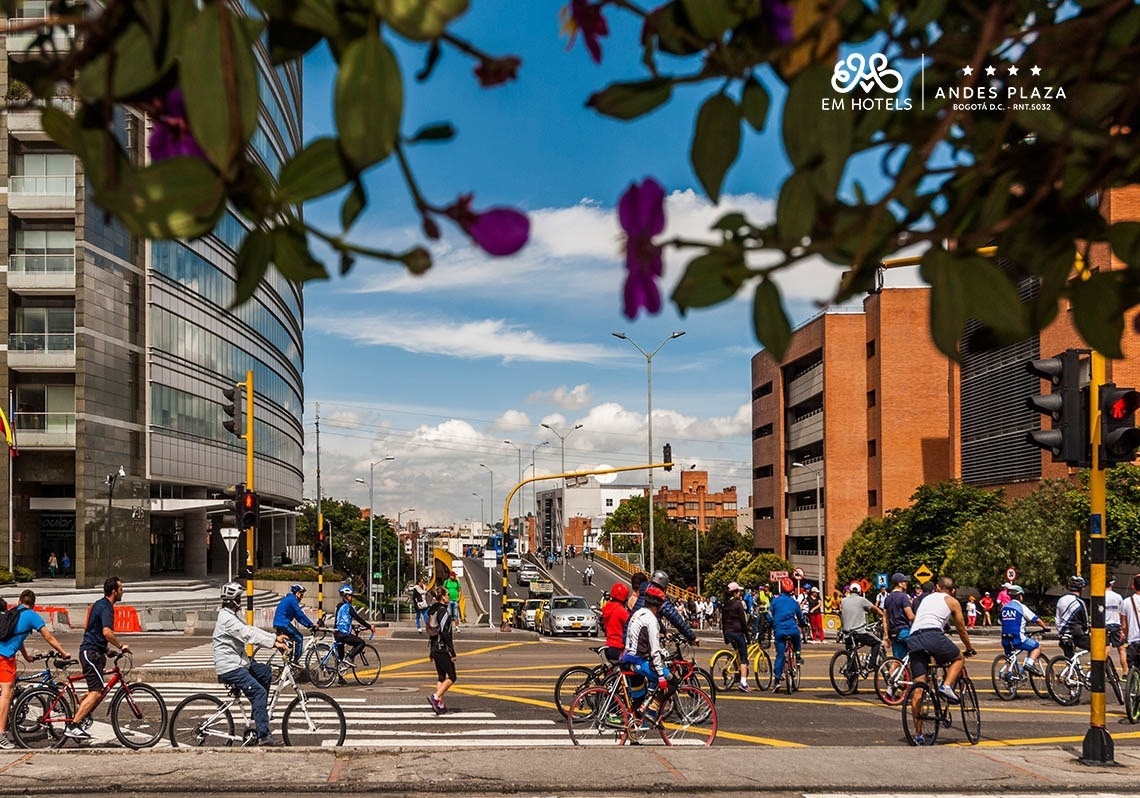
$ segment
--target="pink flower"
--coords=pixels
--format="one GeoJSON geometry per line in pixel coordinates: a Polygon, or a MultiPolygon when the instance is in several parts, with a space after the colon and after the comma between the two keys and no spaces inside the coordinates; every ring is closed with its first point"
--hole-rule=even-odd
{"type": "Polygon", "coordinates": [[[566,26],[569,30],[570,34],[569,46],[572,47],[578,32],[580,31],[590,56],[596,63],[600,63],[602,55],[599,38],[608,35],[608,25],[601,12],[603,3],[592,4],[585,0],[571,0],[566,21],[566,26]]]}
{"type": "Polygon", "coordinates": [[[499,58],[488,58],[481,60],[479,64],[474,71],[482,87],[491,87],[503,84],[517,78],[517,74],[521,64],[521,59],[516,56],[507,56],[499,58]]]}
{"type": "Polygon", "coordinates": [[[793,24],[795,12],[792,3],[785,0],[765,0],[763,12],[771,34],[778,45],[783,46],[790,44],[795,39],[793,24]]]}
{"type": "Polygon", "coordinates": [[[189,128],[181,89],[176,88],[171,91],[159,102],[159,106],[148,142],[148,147],[152,160],[156,162],[176,157],[190,157],[205,159],[205,154],[201,149],[189,128]]]}
{"type": "Polygon", "coordinates": [[[529,237],[529,220],[526,215],[512,208],[497,207],[478,213],[471,210],[472,194],[466,194],[459,197],[455,204],[442,211],[457,223],[478,246],[492,256],[505,256],[514,254],[525,245],[529,237]]]}
{"type": "Polygon", "coordinates": [[[652,238],[663,232],[665,226],[664,203],[665,191],[654,178],[647,178],[640,184],[631,184],[619,201],[618,211],[620,224],[626,235],[626,267],[628,272],[624,289],[624,313],[628,319],[635,319],[640,309],[644,309],[652,315],[661,310],[661,296],[656,280],[662,276],[663,267],[661,246],[653,243],[652,238]]]}

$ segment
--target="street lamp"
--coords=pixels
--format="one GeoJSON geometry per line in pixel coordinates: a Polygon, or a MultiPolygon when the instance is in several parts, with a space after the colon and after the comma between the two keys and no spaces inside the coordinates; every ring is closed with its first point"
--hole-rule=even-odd
{"type": "MultiPolygon", "coordinates": [[[[510,440],[505,440],[502,442],[516,449],[518,460],[518,483],[522,483],[522,449],[510,440]]],[[[516,515],[518,518],[519,529],[521,533],[521,516],[522,490],[520,489],[516,498],[516,515]]]]}
{"type": "MultiPolygon", "coordinates": [[[[686,335],[685,331],[675,331],[661,342],[652,353],[648,353],[624,333],[614,331],[612,336],[628,341],[646,358],[647,364],[648,408],[647,417],[648,449],[648,458],[647,463],[653,463],[652,407],[652,359],[668,341],[686,335]]],[[[649,512],[649,568],[650,574],[655,570],[654,507],[653,486],[654,488],[653,469],[649,468],[648,482],[649,512]]]]}
{"type": "Polygon", "coordinates": [[[825,596],[825,581],[822,546],[821,485],[821,470],[799,462],[792,462],[793,468],[806,468],[815,473],[816,492],[817,562],[817,575],[821,596],[825,596]]]}
{"type": "MultiPolygon", "coordinates": [[[[396,567],[396,581],[397,590],[403,591],[403,587],[400,576],[400,564],[403,553],[403,549],[401,535],[401,521],[403,512],[414,512],[416,508],[407,508],[398,512],[396,532],[397,542],[396,567]]],[[[400,601],[396,602],[396,621],[399,622],[400,616],[400,601]]]]}
{"type": "Polygon", "coordinates": [[[111,551],[111,523],[112,503],[115,485],[118,479],[126,476],[125,469],[121,464],[117,471],[107,475],[105,482],[108,486],[108,497],[107,512],[105,522],[105,531],[107,555],[107,579],[111,577],[112,560],[111,551]]]}
{"type": "Polygon", "coordinates": [[[561,544],[562,574],[563,586],[565,590],[566,564],[565,526],[564,519],[566,510],[565,505],[566,474],[565,457],[565,439],[575,431],[582,428],[583,424],[577,424],[563,436],[553,426],[544,423],[540,425],[549,430],[560,439],[561,447],[561,465],[562,481],[559,513],[558,517],[560,530],[561,544]]]}
{"type": "MultiPolygon", "coordinates": [[[[375,515],[374,504],[374,467],[382,462],[394,460],[395,456],[386,456],[375,462],[371,462],[369,467],[370,475],[368,483],[369,487],[369,548],[367,585],[368,591],[368,605],[371,618],[374,611],[373,582],[374,520],[375,515]]],[[[382,550],[377,557],[377,567],[382,569],[382,550]]],[[[357,478],[356,482],[363,484],[363,479],[357,478]]],[[[331,554],[331,541],[330,543],[330,556],[331,554]]]]}
{"type": "Polygon", "coordinates": [[[494,472],[490,467],[484,464],[480,463],[479,466],[489,471],[490,477],[490,487],[489,502],[492,507],[492,535],[493,531],[495,514],[494,493],[494,472]]]}
{"type": "Polygon", "coordinates": [[[480,512],[480,525],[481,527],[480,532],[483,533],[483,528],[485,524],[484,517],[485,519],[484,510],[484,500],[482,496],[476,492],[472,492],[472,495],[479,498],[481,511],[480,512]]]}
{"type": "MultiPolygon", "coordinates": [[[[530,467],[532,471],[532,477],[537,477],[536,462],[536,451],[544,446],[548,446],[550,442],[547,440],[533,447],[530,467]]],[[[537,481],[531,484],[532,496],[532,502],[533,514],[537,530],[538,515],[537,512],[537,481]]]]}

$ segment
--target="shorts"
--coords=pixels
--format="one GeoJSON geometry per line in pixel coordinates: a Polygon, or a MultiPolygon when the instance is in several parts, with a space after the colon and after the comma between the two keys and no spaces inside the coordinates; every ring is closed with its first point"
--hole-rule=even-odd
{"type": "Polygon", "coordinates": [[[1074,655],[1076,650],[1081,650],[1088,651],[1092,648],[1089,634],[1085,632],[1071,632],[1061,631],[1059,638],[1059,645],[1067,659],[1071,659],[1074,655]]]}
{"type": "Polygon", "coordinates": [[[15,655],[11,657],[0,657],[0,684],[15,684],[17,677],[17,667],[15,655]]]}
{"type": "Polygon", "coordinates": [[[724,642],[736,650],[742,663],[747,663],[748,651],[748,646],[745,634],[734,632],[724,632],[723,635],[724,642]]]}
{"type": "Polygon", "coordinates": [[[431,657],[437,673],[437,681],[442,682],[449,679],[454,683],[457,678],[455,662],[452,659],[449,652],[444,651],[440,652],[432,652],[431,657]]]}
{"type": "Polygon", "coordinates": [[[913,677],[925,676],[932,657],[936,665],[946,665],[955,660],[961,653],[957,646],[940,630],[931,629],[912,633],[908,640],[908,650],[911,656],[911,669],[913,677]]]}
{"type": "Polygon", "coordinates": [[[1117,624],[1113,624],[1105,626],[1107,644],[1112,647],[1119,647],[1125,645],[1121,629],[1121,625],[1117,624]]]}
{"type": "Polygon", "coordinates": [[[1016,638],[1002,636],[1002,645],[1005,655],[1008,656],[1014,651],[1021,651],[1034,652],[1041,646],[1038,642],[1031,638],[1024,638],[1019,642],[1015,642],[1016,638]]]}
{"type": "Polygon", "coordinates": [[[89,692],[102,692],[106,685],[106,680],[103,672],[106,665],[106,653],[102,651],[86,649],[80,649],[79,658],[82,668],[82,672],[86,679],[87,688],[89,692]]]}
{"type": "Polygon", "coordinates": [[[1127,663],[1130,669],[1136,667],[1140,667],[1140,642],[1128,643],[1127,650],[1127,663]]]}

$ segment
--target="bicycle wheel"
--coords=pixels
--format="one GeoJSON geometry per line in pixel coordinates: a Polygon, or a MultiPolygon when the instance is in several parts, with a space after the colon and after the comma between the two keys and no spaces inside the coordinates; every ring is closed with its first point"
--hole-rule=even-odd
{"type": "Polygon", "coordinates": [[[311,681],[316,687],[326,688],[331,686],[337,677],[337,661],[331,644],[325,643],[315,643],[306,657],[305,667],[311,681]]]}
{"type": "Polygon", "coordinates": [[[893,657],[887,657],[875,671],[874,682],[876,694],[883,703],[888,706],[896,706],[901,704],[906,690],[910,683],[909,667],[901,660],[893,657]]]}
{"type": "Polygon", "coordinates": [[[713,699],[703,691],[684,684],[675,693],[666,700],[670,705],[665,712],[667,720],[661,724],[662,738],[667,745],[711,745],[717,735],[718,721],[713,699]]]}
{"type": "Polygon", "coordinates": [[[563,671],[559,676],[554,689],[554,697],[556,706],[559,712],[563,717],[572,719],[576,722],[580,722],[586,718],[574,719],[568,713],[575,695],[585,687],[596,685],[599,681],[595,674],[596,669],[585,666],[573,666],[563,671]]]}
{"type": "Polygon", "coordinates": [[[215,696],[203,693],[189,696],[177,705],[170,717],[168,736],[172,747],[185,747],[232,746],[234,734],[234,719],[225,702],[215,696]]]}
{"type": "Polygon", "coordinates": [[[1140,721],[1140,668],[1133,667],[1129,669],[1126,681],[1125,698],[1125,710],[1126,716],[1130,723],[1135,724],[1140,721]]]}
{"type": "Polygon", "coordinates": [[[706,692],[715,704],[716,696],[716,688],[714,679],[709,671],[703,668],[698,667],[694,667],[689,676],[683,680],[682,684],[696,688],[706,692]]]}
{"type": "Polygon", "coordinates": [[[903,731],[907,743],[914,746],[935,744],[941,724],[940,719],[942,715],[942,698],[926,682],[914,682],[906,692],[901,707],[903,731]]]}
{"type": "MultiPolygon", "coordinates": [[[[765,649],[760,648],[753,659],[753,676],[754,682],[757,688],[762,691],[766,691],[771,689],[774,679],[774,675],[770,656],[765,649]]],[[[711,697],[715,700],[715,694],[710,694],[711,697]]]]}
{"type": "Polygon", "coordinates": [[[1105,659],[1105,680],[1107,685],[1111,687],[1112,691],[1116,698],[1118,703],[1123,705],[1124,701],[1124,695],[1123,690],[1119,676],[1115,666],[1111,658],[1105,659]]]}
{"type": "Polygon", "coordinates": [[[380,673],[381,667],[381,660],[379,652],[373,644],[367,644],[355,658],[353,665],[353,674],[357,683],[361,685],[371,685],[375,683],[380,673]]]}
{"type": "Polygon", "coordinates": [[[9,718],[9,728],[16,743],[21,747],[27,749],[43,749],[55,747],[61,742],[66,718],[73,716],[73,710],[66,695],[52,688],[46,687],[29,688],[23,692],[12,708],[9,718]]]}
{"type": "Polygon", "coordinates": [[[762,648],[766,649],[772,645],[773,632],[772,627],[769,623],[762,628],[758,637],[758,641],[762,648]]]}
{"type": "Polygon", "coordinates": [[[981,734],[981,718],[976,691],[973,682],[964,674],[959,681],[959,691],[961,716],[966,736],[973,746],[979,742],[981,734]]]}
{"type": "Polygon", "coordinates": [[[829,677],[834,690],[841,696],[851,695],[858,691],[858,662],[857,655],[853,655],[850,651],[844,649],[835,652],[829,664],[829,677]]]}
{"type": "MultiPolygon", "coordinates": [[[[1046,677],[1043,670],[1041,675],[1037,675],[1030,671],[1028,673],[1030,686],[1037,697],[1043,699],[1050,698],[1047,687],[1046,681],[1046,677]]],[[[1047,658],[1043,657],[1038,662],[1038,667],[1044,667],[1047,663],[1047,658]]]]}
{"type": "Polygon", "coordinates": [[[567,710],[567,724],[571,741],[575,745],[618,744],[624,743],[630,718],[629,710],[624,701],[616,694],[611,694],[609,689],[599,686],[591,686],[583,689],[576,693],[567,710]]]}
{"type": "Polygon", "coordinates": [[[1062,655],[1058,655],[1049,661],[1046,673],[1046,684],[1050,697],[1059,704],[1063,706],[1070,706],[1079,703],[1082,690],[1080,678],[1068,659],[1062,655]]]}
{"type": "Polygon", "coordinates": [[[737,680],[739,673],[739,660],[735,651],[724,649],[717,652],[713,657],[710,664],[710,668],[715,679],[719,680],[719,686],[723,689],[729,689],[737,680]]]}
{"type": "Polygon", "coordinates": [[[131,684],[123,683],[113,699],[110,711],[112,728],[117,739],[126,747],[137,750],[154,746],[163,736],[166,729],[168,714],[165,702],[158,690],[148,684],[140,683],[131,684]]]}
{"type": "Polygon", "coordinates": [[[319,747],[343,745],[347,729],[345,716],[339,704],[327,694],[312,692],[314,693],[300,693],[286,708],[282,718],[282,733],[284,744],[292,746],[310,746],[319,747]]]}
{"type": "Polygon", "coordinates": [[[1002,701],[1013,701],[1016,697],[1020,676],[1013,669],[1010,664],[1010,659],[1004,655],[996,655],[992,663],[991,670],[991,679],[994,692],[1002,701]]]}

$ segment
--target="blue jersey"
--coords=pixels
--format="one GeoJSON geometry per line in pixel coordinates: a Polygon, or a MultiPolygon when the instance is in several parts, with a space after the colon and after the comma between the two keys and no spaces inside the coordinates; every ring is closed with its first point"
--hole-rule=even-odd
{"type": "Polygon", "coordinates": [[[789,595],[783,593],[772,600],[769,610],[772,617],[773,633],[777,635],[797,633],[804,621],[802,609],[797,601],[789,595]]]}
{"type": "Polygon", "coordinates": [[[19,613],[13,635],[5,641],[0,641],[0,657],[14,658],[31,632],[41,630],[45,625],[43,619],[33,610],[25,606],[17,605],[7,611],[19,613]]]}
{"type": "Polygon", "coordinates": [[[277,606],[273,621],[274,627],[288,627],[295,620],[305,627],[311,628],[313,624],[306,615],[296,595],[291,592],[282,599],[277,606]]]}
{"type": "Polygon", "coordinates": [[[1038,622],[1039,618],[1033,611],[1017,600],[1011,600],[1001,608],[1000,614],[1001,622],[1001,630],[1003,638],[1008,638],[1017,644],[1025,639],[1025,626],[1027,622],[1038,622]]]}

